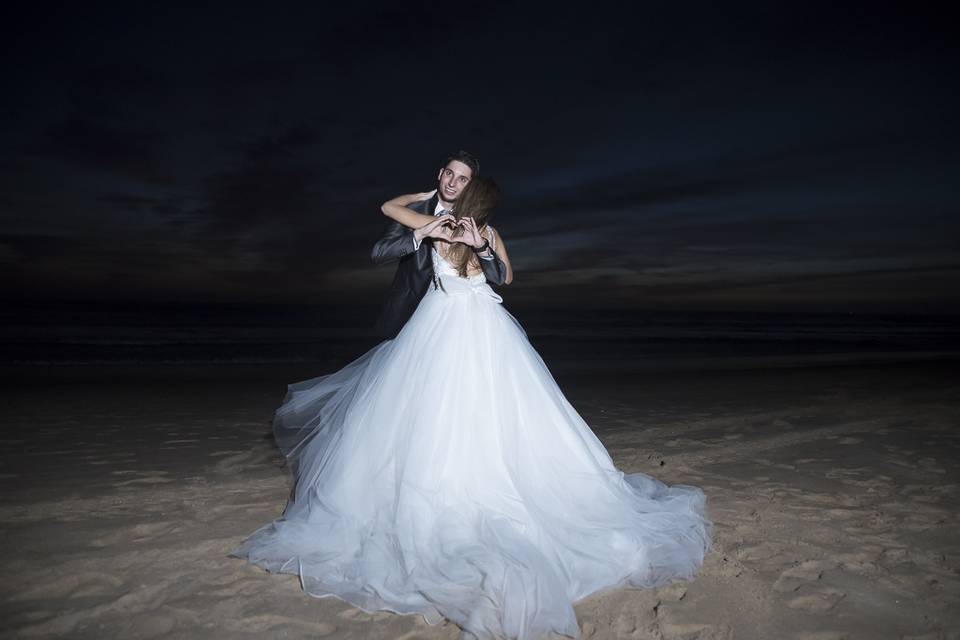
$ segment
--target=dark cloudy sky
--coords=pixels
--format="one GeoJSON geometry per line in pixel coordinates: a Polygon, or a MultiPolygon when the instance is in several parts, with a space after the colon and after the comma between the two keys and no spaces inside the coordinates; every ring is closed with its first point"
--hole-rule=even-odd
{"type": "Polygon", "coordinates": [[[450,149],[470,149],[505,191],[495,222],[508,245],[517,280],[504,294],[514,304],[672,308],[960,310],[956,55],[948,21],[915,4],[894,13],[866,3],[858,10],[798,3],[633,3],[631,9],[589,2],[570,9],[526,3],[347,3],[337,7],[228,3],[174,9],[167,3],[35,5],[3,18],[2,160],[0,166],[0,291],[8,301],[148,300],[349,304],[380,298],[393,270],[371,265],[368,250],[386,225],[378,205],[394,194],[431,189],[441,161],[450,149]]]}

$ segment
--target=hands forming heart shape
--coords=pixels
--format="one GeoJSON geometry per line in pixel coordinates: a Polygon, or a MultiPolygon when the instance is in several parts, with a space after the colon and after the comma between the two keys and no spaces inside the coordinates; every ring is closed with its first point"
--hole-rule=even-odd
{"type": "Polygon", "coordinates": [[[454,220],[446,220],[442,221],[438,228],[439,237],[449,241],[453,241],[463,235],[467,227],[467,219],[454,220]]]}
{"type": "Polygon", "coordinates": [[[483,245],[484,239],[477,228],[475,222],[472,218],[462,218],[458,220],[451,214],[444,214],[426,226],[424,230],[427,237],[441,239],[450,242],[459,242],[475,248],[483,245]]]}

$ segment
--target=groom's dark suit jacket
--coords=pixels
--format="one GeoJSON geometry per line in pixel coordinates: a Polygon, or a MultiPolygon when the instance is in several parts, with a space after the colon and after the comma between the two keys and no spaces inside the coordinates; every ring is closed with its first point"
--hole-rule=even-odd
{"type": "MultiPolygon", "coordinates": [[[[414,251],[413,230],[393,221],[383,237],[374,245],[371,257],[375,263],[382,264],[395,260],[400,260],[385,303],[375,327],[382,336],[394,338],[413,313],[429,286],[433,275],[431,255],[432,239],[425,237],[418,250],[414,251]]],[[[479,263],[489,284],[502,285],[506,275],[506,268],[501,258],[494,252],[493,259],[480,259],[479,263]]],[[[437,201],[436,195],[429,200],[416,204],[410,207],[421,213],[434,211],[437,201]]]]}

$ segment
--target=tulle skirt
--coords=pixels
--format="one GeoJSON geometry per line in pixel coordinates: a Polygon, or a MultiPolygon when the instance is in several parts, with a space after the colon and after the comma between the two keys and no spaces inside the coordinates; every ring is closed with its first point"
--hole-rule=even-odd
{"type": "Polygon", "coordinates": [[[396,338],[381,343],[336,373],[293,384],[275,417],[274,435],[289,463],[295,483],[282,517],[254,531],[232,554],[268,570],[299,575],[305,592],[318,597],[335,596],[363,610],[421,614],[431,625],[447,618],[461,627],[468,638],[532,638],[552,632],[576,638],[580,634],[571,604],[599,590],[616,586],[647,588],[696,575],[710,542],[711,525],[705,517],[703,491],[692,486],[668,486],[642,473],[626,474],[616,469],[607,451],[564,396],[516,320],[501,306],[499,297],[481,280],[441,276],[396,338]]]}

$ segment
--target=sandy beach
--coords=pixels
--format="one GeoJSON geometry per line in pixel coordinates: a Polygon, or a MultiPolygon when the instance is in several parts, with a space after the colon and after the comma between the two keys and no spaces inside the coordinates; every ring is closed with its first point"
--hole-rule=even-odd
{"type": "MultiPolygon", "coordinates": [[[[705,490],[716,539],[698,578],[652,591],[616,590],[597,594],[575,605],[584,638],[723,639],[960,638],[960,393],[954,361],[890,364],[601,374],[558,367],[558,382],[624,471],[643,471],[670,483],[695,484],[705,490]]],[[[271,440],[270,421],[288,383],[324,373],[304,366],[28,368],[3,372],[0,531],[4,550],[0,602],[3,638],[206,638],[457,639],[455,625],[428,626],[419,617],[363,613],[333,598],[315,599],[303,593],[295,576],[271,574],[226,554],[250,532],[281,514],[289,487],[287,472],[271,440]]]]}

